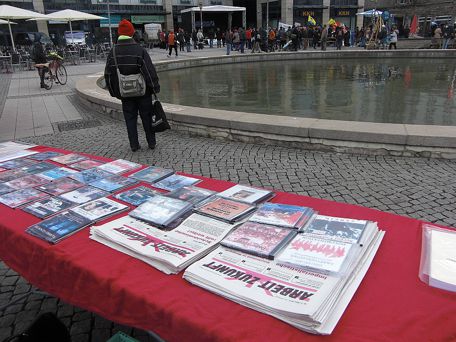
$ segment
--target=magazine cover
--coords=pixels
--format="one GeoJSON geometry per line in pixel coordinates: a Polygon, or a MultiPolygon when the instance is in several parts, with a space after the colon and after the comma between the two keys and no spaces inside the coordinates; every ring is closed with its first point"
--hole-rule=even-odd
{"type": "Polygon", "coordinates": [[[8,186],[17,190],[22,189],[35,187],[40,185],[45,184],[50,182],[50,180],[43,177],[39,175],[31,174],[33,175],[29,175],[19,178],[15,179],[5,183],[8,186]]]}
{"type": "Polygon", "coordinates": [[[277,262],[285,264],[294,267],[304,268],[310,271],[326,271],[336,273],[340,272],[345,261],[351,249],[354,245],[352,243],[339,241],[309,234],[299,234],[286,246],[277,258],[277,262]]]}
{"type": "Polygon", "coordinates": [[[142,165],[129,161],[121,159],[117,159],[117,160],[112,161],[99,166],[98,165],[98,169],[114,174],[121,174],[142,167],[142,165]]]}
{"type": "Polygon", "coordinates": [[[99,166],[104,164],[104,162],[102,162],[90,159],[86,159],[88,160],[84,160],[68,165],[72,168],[80,171],[98,167],[99,166]]]}
{"type": "Polygon", "coordinates": [[[108,216],[110,216],[128,209],[128,206],[124,205],[120,203],[107,198],[100,198],[93,201],[88,202],[73,208],[70,211],[77,214],[82,216],[92,221],[97,221],[108,216]]]}
{"type": "Polygon", "coordinates": [[[32,201],[38,200],[48,196],[47,194],[38,190],[31,188],[25,188],[27,189],[18,190],[13,192],[9,192],[0,196],[0,202],[12,208],[15,208],[22,205],[32,201]]]}
{"type": "Polygon", "coordinates": [[[85,186],[85,184],[70,178],[61,178],[49,183],[45,184],[38,187],[36,188],[39,190],[47,193],[54,196],[58,196],[59,195],[76,189],[85,186]]]}
{"type": "Polygon", "coordinates": [[[156,195],[129,213],[130,217],[134,217],[153,224],[165,227],[170,223],[178,218],[191,209],[191,204],[184,201],[171,198],[160,195],[156,195]]]}
{"type": "Polygon", "coordinates": [[[151,166],[144,169],[134,173],[128,176],[138,180],[150,183],[152,183],[156,182],[173,174],[174,172],[173,170],[160,168],[158,167],[151,166]]]}
{"type": "Polygon", "coordinates": [[[74,153],[69,153],[71,154],[62,155],[55,157],[51,158],[52,161],[62,164],[67,165],[78,162],[89,158],[82,155],[74,153]]]}
{"type": "Polygon", "coordinates": [[[32,155],[27,157],[28,159],[32,159],[38,161],[42,161],[46,160],[59,156],[63,155],[64,154],[57,152],[49,151],[47,152],[43,152],[32,155]]]}
{"type": "Polygon", "coordinates": [[[186,186],[173,191],[165,195],[165,196],[182,200],[191,203],[195,205],[205,200],[216,193],[215,191],[205,189],[197,187],[190,186],[186,186]]]}
{"type": "Polygon", "coordinates": [[[20,170],[29,174],[35,174],[43,172],[57,167],[57,165],[46,162],[37,162],[39,163],[30,164],[20,168],[19,170],[20,170]]]}
{"type": "Polygon", "coordinates": [[[224,239],[222,240],[221,244],[226,247],[236,249],[251,254],[263,257],[270,259],[274,259],[275,256],[280,250],[287,243],[297,234],[296,230],[247,221],[247,222],[241,224],[224,239]]]}
{"type": "Polygon", "coordinates": [[[16,190],[16,189],[13,188],[9,186],[4,183],[0,183],[0,195],[10,192],[12,192],[16,190]]]}
{"type": "Polygon", "coordinates": [[[73,206],[73,203],[64,199],[56,197],[50,197],[40,201],[29,204],[21,209],[22,210],[42,219],[48,217],[57,213],[65,210],[73,206]]]}
{"type": "Polygon", "coordinates": [[[238,184],[218,194],[221,197],[232,199],[238,201],[252,204],[261,202],[273,196],[273,192],[268,190],[251,187],[238,184]]]}
{"type": "Polygon", "coordinates": [[[202,180],[196,178],[184,176],[182,175],[173,174],[153,184],[154,187],[165,190],[172,191],[181,188],[185,186],[190,186],[198,183],[202,180]]]}
{"type": "Polygon", "coordinates": [[[0,173],[0,182],[7,182],[27,175],[29,174],[25,172],[20,170],[8,170],[0,173]]]}
{"type": "Polygon", "coordinates": [[[77,204],[82,204],[95,199],[108,196],[110,195],[110,193],[90,186],[79,188],[70,192],[64,193],[58,197],[63,198],[77,204]]]}
{"type": "Polygon", "coordinates": [[[113,174],[107,172],[99,169],[97,168],[91,168],[93,169],[84,170],[74,174],[70,175],[70,178],[74,179],[80,182],[85,183],[87,184],[103,178],[107,178],[112,176],[113,174]]]}
{"type": "Polygon", "coordinates": [[[335,239],[341,241],[357,243],[368,223],[366,220],[362,220],[343,218],[320,215],[317,215],[304,232],[304,234],[313,234],[335,239]]]}
{"type": "Polygon", "coordinates": [[[37,237],[52,243],[56,243],[85,227],[91,223],[88,219],[74,213],[67,211],[62,212],[27,228],[26,232],[37,237]]]}
{"type": "Polygon", "coordinates": [[[308,220],[313,213],[313,209],[306,207],[276,203],[265,203],[260,205],[256,212],[248,219],[252,221],[268,224],[286,227],[293,228],[297,227],[298,223],[302,222],[302,217],[306,215],[308,220]]]}
{"type": "Polygon", "coordinates": [[[51,169],[38,174],[38,175],[50,180],[55,180],[60,178],[67,177],[78,172],[78,171],[69,168],[63,167],[56,167],[58,168],[51,169]]]}
{"type": "Polygon", "coordinates": [[[233,222],[241,218],[252,211],[255,210],[255,206],[251,205],[247,203],[243,203],[225,198],[215,197],[215,198],[206,202],[199,207],[195,209],[196,212],[231,222],[233,222]]]}
{"type": "Polygon", "coordinates": [[[89,183],[89,185],[109,192],[113,192],[126,187],[131,186],[137,183],[137,181],[133,179],[121,176],[110,176],[112,177],[100,179],[93,182],[89,183]]]}
{"type": "Polygon", "coordinates": [[[36,162],[38,161],[22,158],[19,158],[15,159],[3,162],[0,163],[0,167],[6,169],[16,169],[29,165],[38,163],[36,162]]]}
{"type": "Polygon", "coordinates": [[[138,206],[147,201],[151,198],[160,193],[160,192],[154,190],[144,186],[140,186],[135,188],[124,191],[115,195],[115,198],[135,206],[138,206]]]}

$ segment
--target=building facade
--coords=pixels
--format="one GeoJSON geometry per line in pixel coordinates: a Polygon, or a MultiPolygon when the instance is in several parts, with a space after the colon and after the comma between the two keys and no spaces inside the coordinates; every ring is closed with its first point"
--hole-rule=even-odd
{"type": "MultiPolygon", "coordinates": [[[[181,10],[201,5],[206,6],[215,5],[238,6],[246,7],[247,27],[259,27],[264,26],[277,27],[279,22],[291,25],[298,23],[305,26],[311,16],[319,24],[325,24],[331,18],[352,28],[362,24],[362,17],[355,14],[364,10],[364,3],[370,0],[216,0],[14,0],[4,1],[0,0],[0,4],[7,4],[37,11],[41,13],[50,13],[65,9],[73,9],[99,15],[107,18],[109,13],[111,27],[116,28],[121,19],[129,19],[140,31],[144,24],[153,22],[162,24],[164,29],[173,29],[180,26],[182,22],[181,10]]],[[[29,22],[14,28],[14,30],[29,31],[38,31],[50,34],[61,34],[68,29],[68,25],[64,23],[52,22],[29,22]]],[[[73,29],[92,32],[107,36],[109,23],[107,19],[98,21],[73,22],[73,29]]],[[[222,20],[216,24],[222,29],[226,28],[227,23],[222,20]]],[[[203,25],[210,25],[213,21],[206,21],[203,17],[203,25]]]]}

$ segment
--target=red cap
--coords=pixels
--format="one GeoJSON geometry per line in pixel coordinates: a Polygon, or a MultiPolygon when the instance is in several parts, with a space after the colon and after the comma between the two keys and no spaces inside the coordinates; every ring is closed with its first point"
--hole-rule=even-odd
{"type": "Polygon", "coordinates": [[[123,35],[131,37],[133,37],[135,30],[131,22],[125,19],[124,19],[119,23],[118,28],[118,33],[119,35],[123,35]]]}

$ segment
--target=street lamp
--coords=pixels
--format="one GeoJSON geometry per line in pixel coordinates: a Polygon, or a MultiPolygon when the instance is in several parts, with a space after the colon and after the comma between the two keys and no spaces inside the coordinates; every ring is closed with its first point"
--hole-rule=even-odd
{"type": "Polygon", "coordinates": [[[107,3],[108,21],[109,37],[110,45],[112,48],[113,44],[112,37],[111,25],[111,21],[110,4],[110,0],[100,0],[98,1],[102,3],[105,2],[107,3]]]}
{"type": "Polygon", "coordinates": [[[203,32],[203,28],[202,13],[203,4],[202,1],[199,1],[200,15],[200,27],[202,34],[203,32]]]}

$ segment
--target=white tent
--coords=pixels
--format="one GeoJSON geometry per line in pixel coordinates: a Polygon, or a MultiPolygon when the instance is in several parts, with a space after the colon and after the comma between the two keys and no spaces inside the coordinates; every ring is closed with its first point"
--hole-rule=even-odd
{"type": "Polygon", "coordinates": [[[16,50],[15,47],[13,36],[11,28],[11,24],[10,19],[21,19],[40,18],[45,17],[45,15],[35,12],[7,5],[0,5],[0,18],[6,20],[8,24],[12,43],[13,50],[16,50]]]}
{"type": "Polygon", "coordinates": [[[69,9],[65,9],[67,10],[63,10],[48,14],[42,18],[37,18],[34,20],[49,20],[64,21],[69,22],[71,35],[72,39],[73,39],[72,21],[90,20],[94,20],[107,19],[103,17],[84,12],[77,11],[69,9]]]}
{"type": "Polygon", "coordinates": [[[228,27],[231,27],[231,20],[233,12],[242,12],[242,24],[245,29],[246,25],[246,7],[231,6],[217,5],[211,6],[194,7],[182,10],[181,9],[181,14],[191,12],[192,22],[192,28],[195,28],[195,13],[198,12],[202,15],[202,13],[207,12],[224,12],[228,14],[228,23],[229,21],[228,27]]]}
{"type": "Polygon", "coordinates": [[[17,23],[6,20],[0,19],[0,24],[17,24],[17,23]]]}

